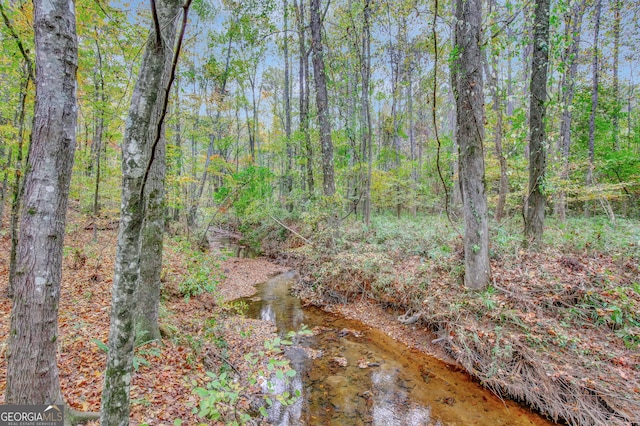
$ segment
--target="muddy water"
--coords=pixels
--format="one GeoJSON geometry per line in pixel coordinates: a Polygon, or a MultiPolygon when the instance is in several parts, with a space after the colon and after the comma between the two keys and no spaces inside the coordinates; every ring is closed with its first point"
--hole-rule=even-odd
{"type": "Polygon", "coordinates": [[[380,332],[356,321],[348,320],[312,307],[302,307],[298,299],[290,295],[289,290],[294,278],[293,274],[283,274],[259,286],[256,297],[244,299],[249,305],[248,316],[274,322],[281,334],[298,329],[304,324],[315,331],[313,336],[303,338],[287,352],[293,367],[299,373],[290,385],[290,391],[298,389],[303,397],[291,407],[276,407],[271,413],[271,423],[281,425],[480,425],[494,426],[507,425],[551,425],[548,421],[510,401],[503,401],[471,380],[469,376],[419,352],[411,349],[380,332]]]}

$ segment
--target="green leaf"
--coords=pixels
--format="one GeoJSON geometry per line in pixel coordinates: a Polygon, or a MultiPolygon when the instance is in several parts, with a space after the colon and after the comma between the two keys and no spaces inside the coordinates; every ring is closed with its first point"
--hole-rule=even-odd
{"type": "Polygon", "coordinates": [[[90,340],[94,343],[102,350],[106,353],[108,353],[108,346],[104,343],[102,341],[95,339],[90,340]]]}

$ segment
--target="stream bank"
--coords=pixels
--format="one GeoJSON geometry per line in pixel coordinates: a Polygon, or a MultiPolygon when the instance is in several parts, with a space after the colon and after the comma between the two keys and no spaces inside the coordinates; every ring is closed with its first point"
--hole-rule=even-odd
{"type": "MultiPolygon", "coordinates": [[[[270,423],[280,425],[297,424],[453,425],[550,425],[548,421],[515,403],[502,400],[479,385],[460,368],[440,360],[454,362],[443,353],[437,354],[441,359],[425,354],[427,348],[436,346],[428,344],[433,336],[388,320],[389,315],[372,306],[366,306],[367,313],[379,314],[377,325],[373,327],[339,313],[306,305],[290,293],[301,277],[291,270],[272,277],[254,287],[259,278],[282,271],[283,267],[260,258],[248,259],[228,258],[221,265],[226,277],[219,287],[221,294],[246,295],[231,302],[247,307],[244,319],[236,318],[240,328],[255,330],[259,319],[263,322],[259,327],[284,336],[291,331],[298,331],[303,324],[312,330],[313,336],[298,339],[297,344],[285,351],[297,374],[290,388],[282,388],[293,394],[297,390],[303,396],[295,405],[271,411],[270,423]]],[[[366,305],[357,304],[354,312],[366,305]]],[[[255,352],[256,348],[248,347],[244,350],[255,352]]]]}
{"type": "Polygon", "coordinates": [[[291,288],[298,278],[296,273],[289,272],[277,276],[257,286],[258,294],[241,300],[248,305],[246,317],[259,319],[276,326],[280,335],[299,330],[303,323],[313,331],[313,336],[301,338],[286,353],[298,374],[287,389],[292,393],[297,389],[303,397],[293,405],[272,410],[270,423],[280,425],[358,425],[362,424],[385,425],[485,425],[490,426],[525,425],[551,425],[545,419],[510,401],[504,401],[480,386],[461,370],[409,347],[391,338],[381,331],[357,321],[311,306],[303,306],[300,300],[291,294],[291,288]]]}
{"type": "Polygon", "coordinates": [[[640,253],[637,245],[611,241],[600,232],[592,239],[585,238],[584,248],[579,249],[568,239],[589,234],[582,229],[558,231],[562,239],[538,253],[522,251],[516,243],[492,248],[492,283],[482,292],[468,291],[462,284],[462,248],[459,241],[447,242],[435,228],[404,229],[391,239],[375,228],[355,227],[343,230],[339,244],[332,251],[318,245],[304,244],[294,235],[278,244],[266,241],[267,253],[281,263],[300,271],[302,277],[296,286],[296,292],[305,302],[358,319],[383,330],[409,345],[448,361],[452,360],[498,395],[522,401],[557,421],[583,425],[623,425],[640,424],[640,319],[640,253]],[[595,247],[608,247],[608,253],[595,247]],[[416,237],[409,242],[407,235],[416,237]]]}

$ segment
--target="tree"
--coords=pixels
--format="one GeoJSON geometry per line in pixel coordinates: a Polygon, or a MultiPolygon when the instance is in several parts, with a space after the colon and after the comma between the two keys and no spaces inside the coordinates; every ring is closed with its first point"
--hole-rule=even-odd
{"type": "Polygon", "coordinates": [[[144,238],[142,234],[146,208],[159,197],[153,184],[153,167],[165,167],[159,164],[154,166],[154,161],[163,161],[162,153],[157,151],[163,144],[162,138],[163,120],[166,112],[170,88],[174,77],[178,54],[186,23],[189,1],[183,7],[183,26],[175,54],[174,47],[176,21],[181,5],[179,0],[162,0],[152,3],[153,28],[152,33],[147,41],[144,55],[132,97],[122,148],[122,170],[123,176],[121,214],[117,245],[113,285],[107,362],[102,399],[101,425],[127,425],[129,421],[129,396],[135,335],[135,324],[136,296],[142,258],[141,245],[144,238]]]}
{"type": "Polygon", "coordinates": [[[547,77],[549,57],[549,18],[550,0],[536,0],[534,24],[534,32],[530,88],[530,110],[529,179],[528,201],[525,218],[525,243],[537,247],[541,242],[543,233],[546,198],[544,191],[544,183],[546,163],[545,130],[546,101],[547,97],[547,77]]]}
{"type": "Polygon", "coordinates": [[[613,28],[614,45],[613,50],[613,66],[612,70],[613,76],[613,85],[614,107],[615,109],[613,117],[614,146],[618,152],[620,149],[620,140],[619,117],[621,107],[620,106],[619,81],[619,67],[620,47],[621,13],[622,0],[612,0],[613,4],[614,19],[613,28]]]}
{"type": "Polygon", "coordinates": [[[370,45],[371,41],[370,23],[371,7],[370,0],[365,0],[363,8],[363,18],[361,63],[361,76],[362,80],[361,95],[361,116],[363,129],[362,152],[362,158],[367,158],[367,170],[364,185],[363,218],[368,227],[370,223],[371,203],[372,156],[372,140],[371,111],[369,102],[370,94],[371,54],[371,49],[370,45]]]}
{"type": "Polygon", "coordinates": [[[455,41],[451,73],[456,101],[457,121],[456,137],[458,141],[459,151],[460,185],[463,204],[463,215],[465,226],[464,237],[465,271],[464,284],[471,289],[481,289],[487,285],[490,275],[487,208],[484,179],[484,161],[483,144],[484,130],[482,60],[480,45],[482,13],[480,0],[456,0],[455,12],[456,22],[454,34],[455,41]]]}
{"type": "Polygon", "coordinates": [[[328,95],[324,64],[322,41],[322,28],[320,10],[320,0],[310,0],[310,23],[312,42],[314,78],[316,93],[316,104],[318,112],[322,158],[323,182],[323,194],[326,196],[331,196],[335,194],[335,187],[333,157],[333,147],[329,114],[328,99],[328,95]]]}
{"type": "MultiPolygon", "coordinates": [[[[500,170],[500,177],[498,195],[498,199],[495,211],[495,219],[497,222],[501,221],[504,215],[504,211],[508,189],[508,180],[506,159],[503,153],[503,134],[504,128],[503,117],[502,100],[500,95],[498,74],[499,50],[492,45],[488,50],[491,57],[491,64],[489,64],[486,50],[484,53],[484,61],[485,73],[489,83],[489,87],[492,99],[492,110],[495,115],[495,122],[493,128],[493,133],[495,154],[499,162],[500,170]]],[[[491,0],[489,3],[489,13],[491,17],[492,26],[496,26],[496,17],[498,13],[495,9],[496,8],[495,1],[491,0]]]]}
{"type": "Polygon", "coordinates": [[[299,131],[304,141],[306,178],[306,184],[309,198],[313,194],[314,190],[313,161],[313,150],[308,129],[309,125],[309,60],[310,49],[306,47],[306,37],[304,5],[304,0],[301,0],[299,4],[297,0],[294,0],[294,6],[296,13],[296,23],[298,35],[299,51],[299,131]]]}
{"type": "Polygon", "coordinates": [[[20,219],[20,233],[17,254],[17,265],[8,349],[6,402],[13,404],[47,404],[63,402],[60,386],[56,357],[58,342],[58,314],[67,205],[76,139],[75,129],[77,117],[76,100],[77,43],[74,1],[68,0],[36,1],[34,3],[34,18],[36,61],[36,99],[31,146],[24,186],[23,210],[20,219]]]}
{"type": "MultiPolygon", "coordinates": [[[[586,4],[586,0],[581,0],[583,1],[574,3],[569,16],[565,23],[566,27],[566,38],[568,38],[568,45],[565,50],[564,55],[565,68],[562,76],[561,85],[561,103],[562,113],[560,127],[560,137],[558,141],[558,150],[560,153],[562,162],[560,176],[562,183],[567,182],[569,178],[569,156],[571,141],[572,105],[575,93],[575,84],[578,68],[578,57],[581,34],[582,21],[586,4]]],[[[563,189],[561,189],[554,205],[554,212],[561,221],[564,221],[566,217],[566,195],[563,189]]]]}

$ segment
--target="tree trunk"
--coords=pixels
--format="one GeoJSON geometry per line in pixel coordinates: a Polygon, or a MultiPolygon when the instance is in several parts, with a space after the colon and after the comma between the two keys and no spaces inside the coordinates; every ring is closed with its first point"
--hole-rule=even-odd
{"type": "MultiPolygon", "coordinates": [[[[293,188],[293,179],[292,175],[293,163],[293,151],[291,137],[291,113],[290,90],[290,68],[289,64],[288,33],[288,1],[284,0],[283,4],[284,14],[284,37],[283,41],[284,67],[284,92],[285,114],[285,127],[286,149],[285,185],[285,193],[288,197],[293,188]]],[[[287,206],[288,211],[293,211],[293,205],[289,202],[287,206]]]]}
{"type": "MultiPolygon", "coordinates": [[[[179,181],[183,171],[183,162],[181,117],[180,90],[180,79],[178,74],[176,77],[176,93],[174,106],[175,124],[174,132],[175,140],[175,148],[178,153],[176,161],[176,170],[175,172],[179,181]]],[[[180,218],[180,208],[176,206],[173,210],[173,215],[172,220],[175,222],[179,222],[180,218]]]]}
{"type": "Polygon", "coordinates": [[[486,197],[484,183],[484,163],[483,142],[484,132],[482,60],[480,47],[481,41],[481,26],[482,16],[480,0],[456,0],[455,16],[456,20],[454,37],[457,54],[453,61],[452,77],[456,99],[457,117],[457,137],[459,145],[461,195],[463,202],[463,213],[465,225],[464,242],[465,264],[464,286],[473,289],[482,289],[489,283],[490,271],[488,244],[488,226],[486,197]]]}
{"type": "Polygon", "coordinates": [[[364,180],[364,192],[363,217],[367,226],[370,226],[371,204],[371,198],[370,193],[371,189],[372,167],[372,133],[369,86],[370,82],[371,57],[370,46],[371,39],[370,24],[370,0],[365,0],[364,4],[363,15],[362,54],[361,75],[362,79],[361,96],[362,120],[364,129],[363,136],[363,148],[362,159],[366,158],[367,164],[366,178],[364,180]]]}
{"type": "MultiPolygon", "coordinates": [[[[571,141],[572,107],[575,91],[575,84],[578,67],[577,57],[578,57],[582,23],[584,13],[587,0],[583,0],[579,3],[575,3],[573,7],[571,16],[570,33],[571,40],[565,51],[565,71],[562,77],[562,114],[560,130],[560,138],[558,150],[561,154],[562,162],[562,166],[560,174],[561,184],[563,186],[568,183],[569,177],[569,156],[571,141]]],[[[558,194],[558,198],[554,204],[554,213],[563,223],[566,219],[566,211],[567,205],[565,192],[562,188],[558,194]]]]}
{"type": "Polygon", "coordinates": [[[309,125],[309,58],[310,50],[306,46],[305,39],[304,4],[303,0],[298,4],[297,0],[293,0],[296,12],[297,27],[298,35],[300,56],[299,61],[299,103],[300,117],[299,128],[304,140],[306,178],[308,197],[312,197],[314,190],[313,163],[313,150],[308,129],[309,125]]]}
{"type": "MultiPolygon", "coordinates": [[[[140,274],[135,298],[137,302],[135,314],[135,325],[136,343],[141,344],[154,340],[161,339],[158,320],[160,299],[160,282],[162,266],[163,239],[165,219],[164,212],[164,189],[166,166],[166,141],[164,135],[161,135],[156,150],[155,158],[150,168],[144,196],[145,202],[145,215],[141,235],[140,258],[140,274]]],[[[173,47],[173,38],[171,34],[175,35],[175,27],[172,33],[166,36],[167,44],[173,47]]],[[[171,56],[167,55],[169,61],[165,68],[165,75],[168,75],[168,70],[171,65],[171,56]]]]}
{"type": "Polygon", "coordinates": [[[165,102],[170,88],[162,85],[167,62],[172,58],[177,16],[181,5],[180,0],[159,0],[156,4],[152,34],[147,42],[132,98],[122,146],[122,170],[123,176],[121,213],[114,272],[107,363],[102,397],[101,424],[112,426],[129,424],[129,398],[135,334],[136,293],[140,274],[142,233],[145,210],[144,194],[154,192],[152,174],[148,168],[153,156],[159,154],[155,161],[161,162],[162,153],[153,154],[153,145],[160,135],[156,134],[161,128],[158,122],[162,117],[165,102]]]}
{"type": "MultiPolygon", "coordinates": [[[[598,103],[599,71],[599,52],[598,47],[600,23],[602,4],[602,0],[596,0],[595,6],[594,29],[593,55],[592,68],[592,98],[589,126],[589,164],[586,177],[586,186],[592,186],[594,182],[593,180],[595,148],[595,120],[597,111],[598,103]]],[[[584,207],[585,216],[590,216],[591,202],[587,200],[584,207]]]]}
{"type": "Polygon", "coordinates": [[[620,45],[621,6],[621,0],[613,0],[614,14],[614,20],[613,35],[614,39],[613,58],[613,85],[614,107],[613,122],[614,146],[616,151],[620,150],[619,118],[620,111],[619,78],[619,67],[620,45]]]}
{"type": "MultiPolygon", "coordinates": [[[[20,92],[19,110],[17,122],[18,134],[18,139],[17,156],[14,181],[12,190],[13,190],[10,219],[11,246],[9,268],[9,277],[8,296],[13,298],[13,291],[16,281],[17,259],[17,255],[19,239],[19,225],[23,186],[22,174],[23,172],[22,167],[25,125],[26,100],[31,73],[29,73],[21,83],[20,92]]],[[[30,144],[29,150],[32,148],[30,144]]]]}
{"type": "Polygon", "coordinates": [[[544,184],[546,163],[545,130],[546,103],[547,93],[547,78],[549,55],[549,18],[550,0],[536,0],[533,47],[530,86],[530,115],[529,174],[528,205],[525,218],[525,245],[535,247],[539,247],[542,241],[544,222],[546,198],[544,191],[544,184]]]}
{"type": "Polygon", "coordinates": [[[95,45],[96,45],[97,65],[98,70],[94,73],[95,83],[96,97],[99,104],[98,109],[98,114],[92,149],[92,160],[95,161],[96,169],[94,189],[93,216],[97,217],[99,213],[99,191],[101,175],[101,159],[103,148],[103,138],[105,118],[104,110],[106,103],[106,99],[104,91],[104,77],[102,71],[102,57],[99,44],[96,38],[95,45]]]}
{"type": "Polygon", "coordinates": [[[62,403],[56,355],[58,347],[58,314],[68,194],[76,142],[75,132],[77,116],[76,98],[77,44],[74,2],[66,0],[53,0],[46,2],[35,0],[34,5],[34,18],[36,61],[36,96],[31,145],[24,188],[23,208],[20,220],[20,235],[17,252],[17,263],[8,347],[6,402],[12,404],[41,404],[62,403]]]}
{"type": "MultiPolygon", "coordinates": [[[[495,221],[500,222],[504,215],[504,211],[508,189],[507,163],[502,151],[503,121],[502,101],[500,97],[498,73],[498,66],[499,52],[491,51],[492,63],[489,65],[486,51],[484,55],[485,74],[487,75],[492,101],[492,110],[496,116],[493,131],[495,155],[499,162],[500,172],[500,176],[498,194],[498,199],[495,212],[495,221]]],[[[495,1],[490,1],[490,9],[489,13],[494,13],[495,1]]]]}
{"type": "Polygon", "coordinates": [[[325,196],[333,196],[335,192],[333,157],[333,149],[330,120],[329,116],[328,97],[324,64],[322,41],[322,29],[320,11],[320,0],[310,0],[310,24],[312,39],[313,62],[316,93],[316,100],[320,130],[320,136],[322,156],[323,184],[323,192],[325,196]]]}
{"type": "Polygon", "coordinates": [[[7,160],[6,160],[4,173],[2,185],[2,191],[0,195],[0,229],[2,229],[3,225],[4,218],[5,204],[8,191],[7,192],[8,183],[9,169],[11,166],[12,160],[12,156],[13,152],[11,148],[7,150],[7,160]]]}

